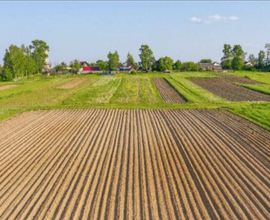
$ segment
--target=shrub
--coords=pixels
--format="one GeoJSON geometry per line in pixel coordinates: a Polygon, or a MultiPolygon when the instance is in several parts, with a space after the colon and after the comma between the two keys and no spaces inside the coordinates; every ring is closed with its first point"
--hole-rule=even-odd
{"type": "Polygon", "coordinates": [[[11,81],[13,78],[13,76],[11,72],[8,68],[6,68],[2,71],[1,76],[1,80],[4,81],[11,81]]]}

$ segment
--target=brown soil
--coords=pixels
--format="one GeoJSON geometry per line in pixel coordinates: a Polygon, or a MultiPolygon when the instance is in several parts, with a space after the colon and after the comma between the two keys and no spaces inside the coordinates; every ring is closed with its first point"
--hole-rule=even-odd
{"type": "Polygon", "coordinates": [[[270,219],[270,133],[256,125],[242,118],[223,110],[116,110],[61,110],[25,112],[0,124],[0,219],[163,219],[228,219],[270,219]]]}
{"type": "Polygon", "coordinates": [[[198,78],[191,78],[190,80],[194,83],[211,92],[214,94],[224,98],[230,101],[270,101],[270,96],[259,92],[255,91],[239,86],[237,86],[230,82],[224,79],[214,78],[206,78],[202,79],[198,78]]]}
{"type": "Polygon", "coordinates": [[[0,86],[0,91],[3,90],[4,90],[18,86],[16,85],[3,85],[5,86],[0,86]]]}
{"type": "Polygon", "coordinates": [[[221,78],[226,79],[226,80],[234,83],[247,84],[263,84],[263,83],[253,80],[247,78],[234,76],[230,75],[222,74],[215,74],[221,78]]]}
{"type": "Polygon", "coordinates": [[[153,78],[153,81],[163,99],[168,103],[183,103],[187,101],[172,87],[171,86],[165,79],[161,78],[153,78]]]}
{"type": "Polygon", "coordinates": [[[86,80],[85,78],[78,78],[80,79],[76,79],[60,87],[57,88],[64,89],[69,89],[74,87],[80,84],[86,80]]]}

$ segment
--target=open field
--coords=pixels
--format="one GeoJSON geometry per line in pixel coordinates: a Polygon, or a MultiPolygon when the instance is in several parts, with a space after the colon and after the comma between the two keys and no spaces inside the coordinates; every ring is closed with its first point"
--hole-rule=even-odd
{"type": "MultiPolygon", "coordinates": [[[[14,82],[0,82],[0,86],[18,85],[15,87],[0,91],[0,121],[17,113],[30,110],[70,109],[87,109],[91,108],[128,109],[219,109],[224,108],[241,115],[259,124],[265,128],[270,130],[270,124],[268,119],[270,116],[269,105],[258,102],[229,102],[225,99],[216,95],[194,83],[189,80],[192,78],[216,78],[218,74],[210,72],[182,72],[169,74],[155,73],[119,74],[112,76],[82,75],[45,76],[37,75],[14,82]],[[160,95],[152,80],[154,78],[164,78],[181,94],[185,97],[186,103],[166,103],[160,95]],[[84,81],[76,86],[69,89],[58,89],[60,87],[78,80],[84,81]],[[256,116],[257,115],[256,108],[263,112],[264,119],[256,116]]],[[[270,77],[269,73],[252,72],[238,72],[234,73],[223,73],[229,76],[245,77],[247,79],[255,80],[264,84],[238,84],[241,86],[267,94],[270,94],[270,77]]]]}
{"type": "Polygon", "coordinates": [[[0,219],[231,219],[270,219],[270,163],[270,133],[247,121],[226,111],[194,110],[112,110],[59,110],[26,112],[3,122],[0,127],[0,219]]]}
{"type": "Polygon", "coordinates": [[[153,81],[163,99],[168,103],[182,103],[186,102],[186,101],[183,96],[180,95],[167,81],[163,78],[153,78],[153,81]]]}
{"type": "Polygon", "coordinates": [[[216,95],[220,96],[230,101],[270,101],[270,96],[256,91],[253,91],[249,89],[239,86],[237,86],[223,79],[216,78],[210,79],[206,79],[192,78],[191,81],[204,88],[210,91],[216,95]]]}

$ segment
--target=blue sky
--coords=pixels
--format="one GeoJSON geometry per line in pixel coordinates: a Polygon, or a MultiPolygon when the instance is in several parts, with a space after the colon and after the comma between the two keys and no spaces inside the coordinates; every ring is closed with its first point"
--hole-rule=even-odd
{"type": "Polygon", "coordinates": [[[106,60],[108,52],[117,50],[121,61],[125,61],[127,53],[131,52],[138,62],[139,47],[143,44],[148,44],[153,51],[156,59],[165,56],[171,56],[174,60],[189,61],[198,61],[203,58],[209,58],[219,61],[222,55],[223,43],[241,44],[245,52],[257,54],[264,47],[265,43],[270,43],[270,2],[0,2],[0,52],[1,64],[6,49],[11,44],[19,45],[24,44],[29,45],[33,39],[41,39],[47,42],[50,47],[50,60],[53,65],[62,61],[69,62],[74,59],[84,60],[94,62],[99,59],[106,60]]]}

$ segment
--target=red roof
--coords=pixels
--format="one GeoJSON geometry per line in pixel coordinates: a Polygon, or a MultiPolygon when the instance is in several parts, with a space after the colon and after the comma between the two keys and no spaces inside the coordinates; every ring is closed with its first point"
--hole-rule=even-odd
{"type": "Polygon", "coordinates": [[[99,71],[99,67],[94,67],[84,66],[83,69],[83,71],[99,71]]]}

